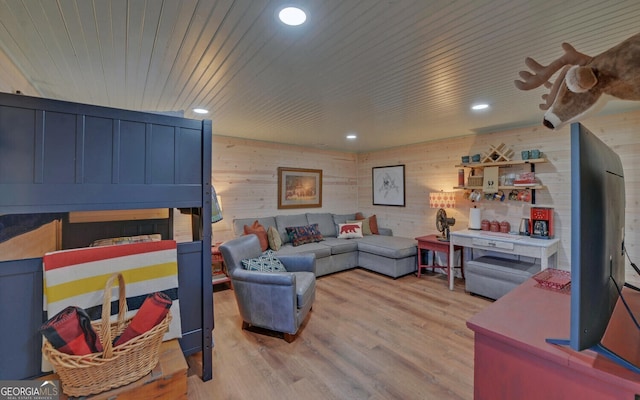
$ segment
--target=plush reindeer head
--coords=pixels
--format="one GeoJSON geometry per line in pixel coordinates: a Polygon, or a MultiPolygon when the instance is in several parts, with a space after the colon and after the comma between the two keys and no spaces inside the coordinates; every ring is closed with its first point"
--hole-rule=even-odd
{"type": "Polygon", "coordinates": [[[591,57],[578,52],[569,44],[563,42],[562,46],[565,52],[562,56],[545,67],[531,58],[526,58],[525,63],[534,73],[522,70],[519,74],[523,81],[515,81],[516,87],[522,90],[529,90],[543,85],[551,90],[541,98],[546,102],[539,105],[545,112],[543,124],[551,129],[558,129],[568,123],[577,121],[599,110],[611,96],[626,100],[640,100],[640,33],[595,57],[591,57]],[[550,83],[549,79],[559,70],[561,71],[554,83],[550,83]]]}

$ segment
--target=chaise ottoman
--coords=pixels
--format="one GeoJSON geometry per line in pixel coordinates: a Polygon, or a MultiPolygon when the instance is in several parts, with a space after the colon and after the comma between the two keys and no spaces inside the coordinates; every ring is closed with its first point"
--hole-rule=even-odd
{"type": "Polygon", "coordinates": [[[416,240],[402,237],[378,235],[369,235],[362,238],[358,239],[358,265],[363,268],[377,272],[395,278],[417,271],[417,244],[416,240]]]}

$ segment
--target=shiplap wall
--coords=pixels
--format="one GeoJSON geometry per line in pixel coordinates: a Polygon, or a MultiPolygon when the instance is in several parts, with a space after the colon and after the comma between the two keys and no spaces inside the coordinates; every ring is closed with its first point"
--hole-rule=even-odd
{"type": "MultiPolygon", "coordinates": [[[[536,165],[536,175],[547,188],[536,192],[536,205],[555,207],[555,234],[562,240],[558,259],[560,268],[570,269],[570,149],[569,126],[555,132],[540,126],[489,134],[462,137],[395,148],[376,152],[357,154],[215,136],[213,142],[213,183],[222,200],[225,220],[213,225],[215,242],[232,238],[231,225],[232,218],[308,212],[351,212],[357,209],[367,215],[376,214],[381,226],[392,228],[395,235],[413,237],[437,232],[435,225],[436,210],[428,207],[428,194],[433,191],[450,191],[457,183],[457,167],[462,155],[486,152],[490,146],[503,143],[513,149],[518,160],[521,150],[538,149],[549,159],[548,163],[536,165]],[[278,166],[322,169],[324,174],[323,207],[297,210],[277,210],[277,170],[278,166]],[[406,207],[372,206],[372,167],[405,164],[406,207]]],[[[627,202],[626,217],[626,245],[633,261],[640,261],[640,237],[636,225],[640,219],[638,196],[640,192],[640,172],[636,158],[640,155],[640,111],[624,114],[596,117],[584,121],[584,125],[611,147],[621,156],[625,173],[627,202]]],[[[457,208],[446,212],[457,220],[452,230],[466,229],[468,222],[469,208],[475,204],[482,209],[483,218],[509,222],[516,231],[520,220],[529,215],[530,204],[514,201],[484,201],[473,203],[463,199],[459,190],[457,208]]],[[[629,265],[627,275],[629,282],[640,282],[629,265]]],[[[521,167],[513,167],[508,172],[519,172],[521,167]]]]}
{"type": "MultiPolygon", "coordinates": [[[[551,131],[543,127],[535,127],[426,143],[359,155],[358,172],[359,185],[358,190],[359,208],[367,215],[375,213],[381,225],[392,228],[395,234],[412,237],[437,232],[435,225],[436,210],[428,207],[428,196],[431,191],[450,191],[457,183],[457,167],[461,156],[485,152],[493,145],[505,144],[516,152],[515,159],[520,159],[520,150],[539,149],[550,162],[536,165],[536,176],[547,189],[536,190],[536,205],[555,207],[555,235],[561,239],[558,261],[560,268],[569,270],[570,266],[571,217],[570,162],[570,131],[568,126],[558,131],[551,131]],[[371,206],[371,167],[406,164],[406,208],[371,206]]],[[[636,262],[640,261],[640,237],[637,226],[640,216],[638,197],[640,193],[640,173],[637,159],[640,155],[640,111],[626,114],[598,117],[584,121],[584,125],[617,152],[621,157],[625,174],[626,192],[626,246],[632,259],[636,262]]],[[[452,230],[466,229],[468,225],[469,208],[475,205],[482,209],[482,219],[509,221],[513,230],[517,230],[520,219],[529,215],[531,204],[515,201],[482,201],[475,203],[462,199],[462,191],[458,192],[456,210],[447,210],[447,215],[455,217],[456,223],[452,230]]],[[[628,264],[627,280],[640,283],[640,279],[628,264]]],[[[523,166],[509,168],[509,172],[519,172],[523,166]]]]}
{"type": "Polygon", "coordinates": [[[223,210],[223,220],[213,225],[214,242],[227,240],[234,237],[232,220],[236,218],[258,217],[288,214],[327,212],[344,213],[357,211],[357,154],[344,152],[319,150],[319,149],[248,140],[214,135],[212,158],[212,182],[221,201],[223,210]],[[289,209],[281,210],[277,208],[277,167],[285,167],[319,169],[323,172],[322,208],[289,209]]]}

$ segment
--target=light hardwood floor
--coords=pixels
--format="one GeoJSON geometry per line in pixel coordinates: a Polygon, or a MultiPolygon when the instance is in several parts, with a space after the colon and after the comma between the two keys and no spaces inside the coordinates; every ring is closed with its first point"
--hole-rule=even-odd
{"type": "Polygon", "coordinates": [[[189,398],[197,400],[214,399],[473,399],[473,333],[464,325],[467,319],[490,304],[488,300],[465,293],[463,281],[457,282],[454,292],[448,291],[444,275],[426,273],[420,278],[410,275],[396,280],[360,269],[356,269],[318,278],[315,303],[296,340],[289,345],[280,337],[243,330],[232,290],[214,292],[215,316],[213,363],[213,379],[205,383],[200,378],[199,355],[187,359],[191,367],[188,382],[189,398]]]}

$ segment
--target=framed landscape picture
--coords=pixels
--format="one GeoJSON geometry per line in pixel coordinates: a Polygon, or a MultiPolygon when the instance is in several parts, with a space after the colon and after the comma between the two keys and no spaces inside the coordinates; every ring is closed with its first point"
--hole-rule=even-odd
{"type": "Polygon", "coordinates": [[[405,207],[405,186],[404,165],[395,165],[397,166],[375,167],[372,168],[372,179],[373,201],[373,205],[400,206],[405,207]]]}
{"type": "Polygon", "coordinates": [[[278,167],[278,209],[305,208],[322,207],[322,170],[295,168],[278,167]]]}

